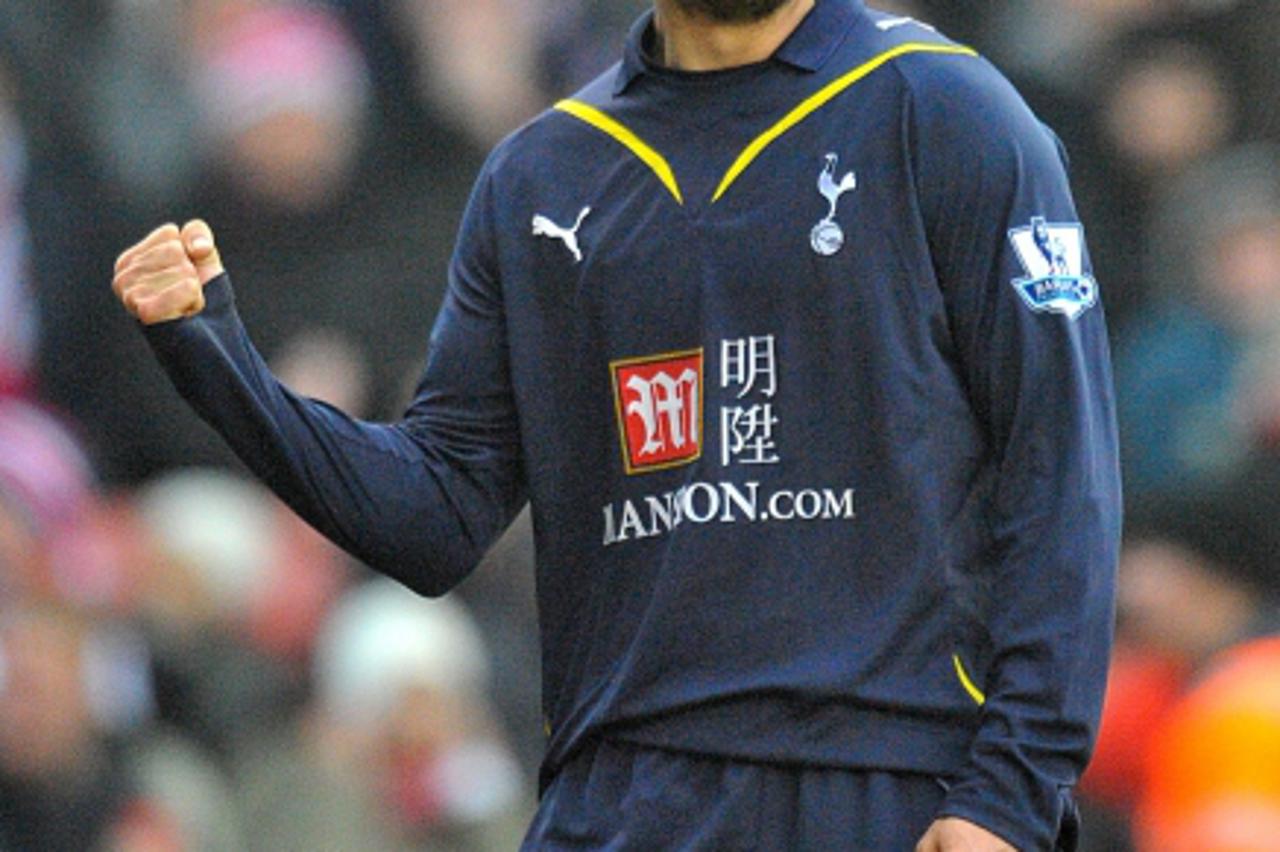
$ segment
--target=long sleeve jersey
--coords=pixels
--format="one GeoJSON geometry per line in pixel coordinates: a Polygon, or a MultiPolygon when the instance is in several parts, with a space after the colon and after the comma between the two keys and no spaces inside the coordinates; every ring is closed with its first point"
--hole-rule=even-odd
{"type": "Polygon", "coordinates": [[[204,313],[147,331],[176,386],[252,468],[306,519],[361,559],[426,594],[441,594],[464,576],[527,499],[533,508],[548,743],[544,779],[596,736],[732,758],[936,773],[950,786],[943,813],[972,819],[1026,849],[1049,847],[1062,806],[1090,751],[1108,660],[1120,508],[1112,391],[1103,313],[1057,140],[986,60],[910,19],[881,16],[854,0],[821,0],[770,60],[730,70],[687,74],[650,61],[651,15],[637,22],[619,65],[513,134],[487,160],[468,205],[417,397],[399,423],[364,424],[280,386],[248,341],[225,276],[209,284],[204,313]]]}

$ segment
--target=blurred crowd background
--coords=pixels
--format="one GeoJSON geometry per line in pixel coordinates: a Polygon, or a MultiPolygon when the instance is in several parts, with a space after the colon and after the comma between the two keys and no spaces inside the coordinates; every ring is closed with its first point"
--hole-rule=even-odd
{"type": "MultiPolygon", "coordinates": [[[[396,417],[416,378],[469,184],[489,147],[511,129],[611,64],[644,0],[0,0],[0,850],[514,849],[531,810],[542,735],[529,531],[523,518],[456,594],[429,602],[378,579],[322,540],[246,477],[213,433],[183,407],[109,290],[115,255],[160,223],[202,216],[215,227],[250,332],[284,379],[301,391],[372,419],[396,417]]],[[[1280,850],[1280,62],[1280,0],[873,0],[871,4],[930,21],[993,58],[1064,141],[1113,335],[1128,503],[1114,667],[1097,757],[1082,787],[1086,850],[1280,850]]]]}

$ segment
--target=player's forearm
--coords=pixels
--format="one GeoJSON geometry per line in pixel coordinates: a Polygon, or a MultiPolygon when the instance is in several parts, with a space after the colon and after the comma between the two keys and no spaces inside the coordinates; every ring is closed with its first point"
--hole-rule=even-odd
{"type": "MultiPolygon", "coordinates": [[[[463,473],[450,465],[447,446],[432,446],[423,429],[359,422],[326,405],[293,394],[276,380],[250,342],[236,312],[229,280],[224,275],[205,287],[207,307],[195,317],[146,326],[146,338],[177,389],[201,416],[218,431],[247,466],[308,522],[360,560],[426,594],[441,594],[465,576],[504,525],[518,498],[499,474],[487,475],[485,461],[471,460],[472,469],[463,473]]],[[[504,461],[495,458],[489,467],[498,472],[504,461]]]]}
{"type": "Polygon", "coordinates": [[[939,815],[960,817],[986,828],[1022,850],[1054,849],[1067,809],[1073,806],[1069,794],[1083,767],[1093,739],[1094,727],[1088,712],[1068,711],[1059,717],[1033,696],[1012,696],[1006,692],[988,695],[983,726],[972,744],[968,763],[951,787],[939,815]]]}
{"type": "Polygon", "coordinates": [[[1058,342],[1063,356],[1040,362],[1069,366],[1052,371],[1033,367],[1008,397],[1016,401],[992,512],[993,553],[999,557],[991,575],[992,597],[986,622],[993,659],[982,685],[985,692],[982,723],[972,747],[969,763],[948,797],[948,812],[985,825],[1025,849],[1051,848],[1065,789],[1075,784],[1090,754],[1099,716],[1111,646],[1115,572],[1121,515],[1115,429],[1105,357],[1091,335],[1072,327],[1058,342]]]}
{"type": "MultiPolygon", "coordinates": [[[[967,764],[952,784],[940,814],[961,817],[988,828],[1022,850],[1053,849],[1069,799],[1067,795],[1077,781],[1090,752],[1096,731],[1097,704],[1091,696],[1101,696],[1108,653],[1107,642],[1085,642],[1068,656],[1050,649],[1046,640],[1028,637],[1026,646],[998,649],[993,678],[989,681],[981,726],[971,745],[967,764]]],[[[1097,624],[1098,633],[1109,638],[1110,625],[1097,624]]]]}
{"type": "Polygon", "coordinates": [[[949,791],[943,814],[962,817],[984,826],[1025,850],[1052,848],[1067,801],[1064,796],[1077,781],[1093,746],[1110,649],[1111,609],[1101,580],[1080,579],[1061,583],[1025,583],[1046,600],[1070,601],[1071,614],[1045,612],[1051,607],[1002,598],[998,606],[1005,610],[990,627],[997,637],[991,676],[987,679],[981,726],[970,748],[968,763],[949,791]]]}

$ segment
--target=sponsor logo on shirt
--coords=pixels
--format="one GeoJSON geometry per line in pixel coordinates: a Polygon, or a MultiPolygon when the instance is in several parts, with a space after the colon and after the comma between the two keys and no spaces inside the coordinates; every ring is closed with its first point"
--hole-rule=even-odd
{"type": "Polygon", "coordinates": [[[1034,311],[1062,314],[1072,320],[1097,303],[1097,285],[1092,277],[1084,273],[1084,249],[1083,228],[1077,223],[1048,223],[1043,216],[1032,217],[1029,225],[1011,230],[1009,238],[1026,275],[1011,282],[1025,304],[1034,311]]]}
{"type": "Polygon", "coordinates": [[[782,488],[766,492],[756,480],[739,483],[726,481],[712,482],[698,481],[665,492],[633,499],[624,499],[603,506],[603,545],[608,546],[624,542],[666,535],[682,525],[812,522],[856,519],[855,489],[850,487],[807,487],[794,489],[782,488]]]}
{"type": "MultiPolygon", "coordinates": [[[[760,481],[689,481],[664,492],[618,500],[603,506],[604,546],[669,534],[683,524],[811,522],[855,519],[855,489],[848,487],[763,487],[760,481]]],[[[614,361],[610,364],[624,468],[630,475],[690,464],[702,457],[704,429],[704,352],[703,348],[614,361]]],[[[724,338],[714,352],[718,357],[717,381],[712,388],[718,407],[719,468],[744,472],[783,464],[778,428],[783,420],[774,403],[780,387],[779,351],[774,334],[724,338]]]]}
{"type": "Polygon", "coordinates": [[[617,361],[610,363],[624,467],[628,474],[635,474],[687,464],[699,458],[702,452],[703,386],[703,349],[691,350],[617,361]]]}

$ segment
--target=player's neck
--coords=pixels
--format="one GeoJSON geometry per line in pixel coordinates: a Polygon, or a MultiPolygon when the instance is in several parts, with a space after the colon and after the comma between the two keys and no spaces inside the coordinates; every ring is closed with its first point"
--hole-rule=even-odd
{"type": "Polygon", "coordinates": [[[726,23],[681,10],[674,0],[655,0],[656,57],[667,67],[689,71],[708,71],[742,66],[767,59],[789,36],[813,7],[816,0],[790,0],[764,19],[745,23],[726,23]]]}

